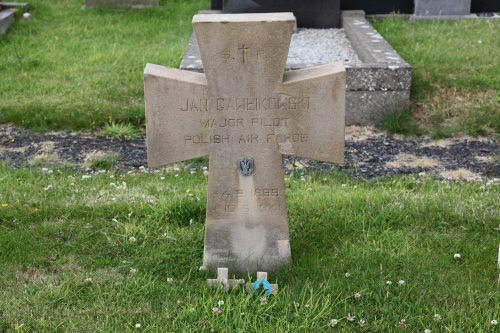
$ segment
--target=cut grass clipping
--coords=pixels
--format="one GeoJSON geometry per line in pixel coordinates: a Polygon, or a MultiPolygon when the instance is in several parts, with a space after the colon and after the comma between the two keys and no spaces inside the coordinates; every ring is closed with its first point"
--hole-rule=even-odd
{"type": "Polygon", "coordinates": [[[10,170],[0,166],[0,331],[39,332],[73,331],[78,332],[121,332],[134,331],[163,332],[360,332],[420,332],[498,332],[491,320],[500,320],[500,299],[496,261],[498,252],[500,195],[498,183],[437,182],[431,179],[411,177],[368,181],[350,180],[341,174],[322,174],[285,177],[293,259],[291,267],[269,275],[269,281],[279,283],[280,292],[274,297],[253,296],[241,289],[228,293],[205,287],[205,281],[216,274],[201,272],[207,179],[201,167],[184,171],[176,167],[156,173],[71,173],[67,171],[10,170]]]}

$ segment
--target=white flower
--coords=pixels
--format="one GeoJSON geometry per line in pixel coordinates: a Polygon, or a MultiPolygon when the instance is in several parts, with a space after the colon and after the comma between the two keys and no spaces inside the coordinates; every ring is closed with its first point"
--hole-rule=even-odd
{"type": "Polygon", "coordinates": [[[92,178],[91,177],[91,175],[82,175],[82,179],[84,180],[92,178]]]}
{"type": "Polygon", "coordinates": [[[311,306],[309,304],[305,304],[304,306],[305,308],[309,308],[311,306]]]}
{"type": "Polygon", "coordinates": [[[173,278],[169,278],[171,277],[167,278],[167,283],[173,283],[173,278]]]}
{"type": "Polygon", "coordinates": [[[218,303],[219,307],[223,306],[225,304],[223,300],[219,300],[218,303]]]}
{"type": "Polygon", "coordinates": [[[260,297],[260,304],[263,305],[267,305],[268,303],[267,299],[266,297],[262,297],[261,299],[260,297]]]}
{"type": "Polygon", "coordinates": [[[130,242],[135,242],[138,240],[134,237],[132,235],[129,239],[130,242]]]}
{"type": "Polygon", "coordinates": [[[300,307],[300,304],[298,302],[294,302],[294,306],[296,307],[300,307]]]}
{"type": "Polygon", "coordinates": [[[218,315],[222,313],[222,309],[218,307],[214,307],[213,309],[212,307],[212,312],[214,315],[218,315]]]}
{"type": "Polygon", "coordinates": [[[341,188],[346,188],[347,186],[347,184],[341,184],[341,188]]]}
{"type": "Polygon", "coordinates": [[[354,321],[356,317],[355,316],[351,316],[350,312],[346,318],[347,321],[352,322],[354,321]]]}
{"type": "Polygon", "coordinates": [[[498,323],[498,321],[496,320],[492,320],[490,321],[491,325],[496,326],[498,323]]]}
{"type": "Polygon", "coordinates": [[[454,255],[454,259],[460,259],[461,258],[461,254],[459,253],[455,253],[454,255]]]}
{"type": "Polygon", "coordinates": [[[166,177],[162,176],[161,175],[160,180],[165,180],[165,178],[166,177]]]}
{"type": "Polygon", "coordinates": [[[388,280],[384,283],[386,283],[386,285],[392,285],[392,281],[388,280]]]}
{"type": "Polygon", "coordinates": [[[137,273],[137,269],[133,268],[130,268],[130,273],[133,274],[137,273]]]}
{"type": "Polygon", "coordinates": [[[91,278],[87,278],[83,281],[86,283],[91,283],[92,281],[92,279],[91,278]]]}
{"type": "Polygon", "coordinates": [[[399,280],[398,283],[399,286],[404,286],[406,282],[403,280],[399,280]]]}
{"type": "Polygon", "coordinates": [[[330,323],[329,324],[330,327],[334,327],[338,324],[338,320],[336,319],[331,319],[330,323]]]}
{"type": "Polygon", "coordinates": [[[135,328],[138,329],[142,328],[141,327],[141,325],[142,324],[139,323],[135,324],[135,328]]]}
{"type": "Polygon", "coordinates": [[[359,323],[360,327],[365,327],[366,323],[365,320],[361,319],[360,321],[359,319],[359,323]]]}
{"type": "Polygon", "coordinates": [[[433,332],[429,329],[425,329],[424,332],[425,333],[431,333],[433,332]]]}
{"type": "Polygon", "coordinates": [[[208,176],[209,175],[209,171],[205,170],[206,171],[203,171],[204,176],[208,176]]]}
{"type": "Polygon", "coordinates": [[[441,315],[436,313],[435,315],[434,313],[434,320],[439,321],[442,319],[441,315]]]}
{"type": "Polygon", "coordinates": [[[360,301],[362,296],[361,293],[360,294],[359,292],[355,294],[354,297],[356,301],[360,301]]]}
{"type": "Polygon", "coordinates": [[[349,272],[346,272],[345,275],[346,278],[349,278],[351,276],[349,272]]]}

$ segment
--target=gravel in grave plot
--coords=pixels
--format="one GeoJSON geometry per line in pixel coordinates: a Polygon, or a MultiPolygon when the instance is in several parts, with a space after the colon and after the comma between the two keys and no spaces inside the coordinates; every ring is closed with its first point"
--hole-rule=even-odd
{"type": "Polygon", "coordinates": [[[289,50],[287,64],[287,68],[302,68],[339,62],[349,66],[356,66],[362,63],[352,46],[343,29],[306,29],[302,28],[297,30],[292,36],[291,44],[289,50]]]}
{"type": "MultiPolygon", "coordinates": [[[[483,177],[494,178],[500,177],[500,150],[497,140],[490,138],[466,138],[432,141],[427,138],[406,138],[389,136],[369,128],[357,127],[348,127],[346,137],[345,164],[340,166],[288,156],[284,156],[284,171],[288,174],[295,170],[314,171],[343,170],[355,178],[370,178],[395,175],[431,173],[444,178],[477,180],[483,177]]],[[[84,168],[86,159],[91,153],[113,153],[121,156],[118,167],[128,170],[147,166],[146,147],[144,137],[134,140],[111,139],[98,136],[94,133],[53,133],[39,134],[3,125],[0,128],[0,160],[14,168],[27,167],[38,159],[55,164],[68,164],[76,168],[84,168]]]]}

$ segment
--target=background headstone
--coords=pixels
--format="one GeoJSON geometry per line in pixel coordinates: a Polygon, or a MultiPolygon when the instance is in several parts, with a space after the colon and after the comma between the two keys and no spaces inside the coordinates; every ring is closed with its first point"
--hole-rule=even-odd
{"type": "Polygon", "coordinates": [[[223,0],[223,10],[227,13],[253,13],[276,12],[293,12],[297,19],[297,23],[298,27],[315,28],[329,28],[340,27],[340,0],[223,0]]]}
{"type": "Polygon", "coordinates": [[[211,9],[214,10],[222,10],[223,2],[222,0],[211,0],[211,9]]]}
{"type": "Polygon", "coordinates": [[[415,0],[415,16],[437,16],[460,15],[469,15],[471,11],[471,0],[415,0]]]}
{"type": "Polygon", "coordinates": [[[159,0],[85,0],[85,7],[113,8],[139,8],[150,7],[159,5],[159,0]]]}
{"type": "MultiPolygon", "coordinates": [[[[414,0],[341,0],[341,10],[364,10],[368,15],[379,14],[387,14],[391,13],[410,14],[414,13],[415,5],[414,0]]],[[[475,13],[494,12],[500,12],[500,0],[472,0],[471,5],[471,12],[475,13]]],[[[212,10],[222,10],[222,0],[212,0],[212,10]]]]}
{"type": "Polygon", "coordinates": [[[490,12],[500,12],[500,1],[498,0],[472,0],[471,9],[471,11],[475,13],[490,12]]]}
{"type": "Polygon", "coordinates": [[[414,0],[341,0],[341,10],[361,10],[365,11],[367,15],[376,14],[383,14],[394,13],[409,14],[413,13],[414,7],[414,0]]]}

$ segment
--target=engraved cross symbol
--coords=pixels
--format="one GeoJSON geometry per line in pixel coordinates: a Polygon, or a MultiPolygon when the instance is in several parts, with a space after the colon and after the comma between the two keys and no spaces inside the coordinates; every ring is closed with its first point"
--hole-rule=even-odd
{"type": "Polygon", "coordinates": [[[242,63],[245,63],[245,51],[249,50],[249,49],[244,43],[243,45],[239,47],[239,49],[242,53],[242,63]]]}
{"type": "Polygon", "coordinates": [[[148,162],[150,167],[209,155],[208,197],[205,228],[205,243],[203,263],[206,268],[230,267],[244,273],[257,270],[269,271],[289,262],[291,256],[283,175],[282,153],[311,159],[343,163],[344,143],[345,84],[345,68],[341,65],[326,65],[285,73],[285,66],[295,20],[293,13],[273,13],[269,14],[199,14],[192,19],[200,50],[205,74],[178,70],[150,64],[145,68],[145,86],[148,162]],[[220,52],[238,52],[239,47],[244,55],[245,65],[223,59],[220,52]],[[246,176],[239,171],[238,162],[241,158],[253,159],[253,172],[246,176]],[[259,50],[262,54],[254,53],[248,50],[259,50]]]}

